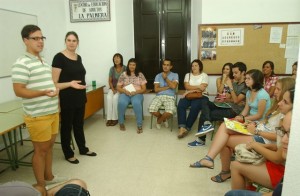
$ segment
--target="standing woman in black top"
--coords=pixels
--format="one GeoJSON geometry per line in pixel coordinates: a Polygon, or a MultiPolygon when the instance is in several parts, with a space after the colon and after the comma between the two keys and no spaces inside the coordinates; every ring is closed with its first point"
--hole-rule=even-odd
{"type": "Polygon", "coordinates": [[[71,31],[66,34],[65,39],[66,49],[59,53],[55,55],[52,64],[53,69],[52,70],[53,80],[58,88],[60,89],[60,96],[61,120],[61,144],[64,155],[66,160],[71,163],[75,164],[79,163],[78,159],[74,156],[74,153],[70,146],[71,140],[71,131],[73,127],[75,140],[79,149],[79,153],[83,155],[94,156],[98,155],[94,152],[90,152],[86,145],[85,137],[83,128],[84,122],[85,105],[87,100],[86,97],[86,86],[85,77],[86,71],[82,63],[81,56],[76,53],[77,45],[78,47],[79,40],[78,36],[76,32],[71,31]]]}

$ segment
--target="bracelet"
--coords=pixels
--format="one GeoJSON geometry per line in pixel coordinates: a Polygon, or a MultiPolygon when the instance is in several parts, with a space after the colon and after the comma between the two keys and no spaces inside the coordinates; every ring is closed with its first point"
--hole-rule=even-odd
{"type": "Polygon", "coordinates": [[[243,122],[245,122],[245,116],[241,114],[238,116],[241,116],[243,118],[243,122]]]}
{"type": "Polygon", "coordinates": [[[255,130],[254,134],[257,135],[259,135],[257,134],[261,131],[259,129],[255,129],[255,130]]]}

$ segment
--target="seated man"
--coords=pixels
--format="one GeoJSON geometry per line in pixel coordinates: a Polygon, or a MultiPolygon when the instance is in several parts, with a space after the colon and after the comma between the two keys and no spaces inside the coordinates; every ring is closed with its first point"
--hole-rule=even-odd
{"type": "Polygon", "coordinates": [[[73,179],[61,184],[47,190],[42,186],[38,185],[31,185],[27,183],[18,181],[10,182],[0,185],[0,195],[21,196],[19,195],[26,196],[46,196],[50,195],[59,196],[71,195],[86,196],[90,195],[87,189],[86,183],[84,181],[77,179],[73,179]]]}
{"type": "Polygon", "coordinates": [[[209,132],[214,130],[211,121],[223,121],[224,117],[228,118],[232,118],[239,114],[243,109],[245,105],[245,101],[246,93],[249,90],[245,84],[245,75],[247,68],[245,64],[241,62],[236,62],[232,67],[233,74],[234,78],[234,82],[228,79],[226,83],[230,90],[230,99],[226,99],[225,101],[231,108],[223,108],[215,106],[215,104],[209,101],[203,102],[202,107],[201,105],[202,110],[198,126],[198,131],[195,136],[198,137],[195,141],[188,143],[188,146],[191,147],[201,146],[205,145],[206,135],[209,132]]]}
{"type": "Polygon", "coordinates": [[[176,109],[175,104],[175,89],[177,88],[178,82],[178,74],[170,71],[173,67],[172,62],[170,59],[165,59],[162,66],[163,70],[164,71],[156,75],[154,83],[154,89],[157,94],[155,98],[152,101],[152,102],[149,107],[149,112],[157,118],[156,126],[158,130],[159,129],[161,128],[161,123],[164,122],[165,127],[168,127],[168,118],[175,113],[176,109]],[[159,111],[159,108],[163,105],[165,107],[165,111],[162,115],[159,111]]]}

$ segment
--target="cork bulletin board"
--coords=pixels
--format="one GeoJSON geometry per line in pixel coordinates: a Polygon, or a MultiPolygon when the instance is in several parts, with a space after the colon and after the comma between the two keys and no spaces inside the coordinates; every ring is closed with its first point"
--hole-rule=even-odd
{"type": "Polygon", "coordinates": [[[300,24],[300,23],[265,23],[261,24],[202,24],[198,26],[198,58],[204,63],[204,72],[212,75],[217,74],[221,74],[221,70],[224,64],[228,62],[234,63],[240,61],[244,62],[247,66],[248,70],[253,69],[257,69],[261,70],[263,62],[269,60],[274,62],[275,68],[275,74],[286,74],[286,67],[285,48],[288,26],[290,24],[300,24]],[[281,39],[280,43],[270,43],[270,34],[271,28],[275,30],[277,26],[282,30],[281,39]],[[226,34],[226,29],[230,29],[228,39],[229,40],[220,39],[221,32],[226,34]],[[222,32],[223,28],[225,32],[222,32]]]}

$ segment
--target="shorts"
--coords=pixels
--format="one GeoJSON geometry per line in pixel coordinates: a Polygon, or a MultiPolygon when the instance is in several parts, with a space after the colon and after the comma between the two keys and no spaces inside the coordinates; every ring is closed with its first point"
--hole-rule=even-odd
{"type": "Polygon", "coordinates": [[[253,135],[253,140],[259,143],[265,144],[264,140],[261,136],[255,135],[253,135]]]}
{"type": "Polygon", "coordinates": [[[54,195],[57,196],[88,196],[90,195],[88,191],[80,186],[76,184],[68,184],[64,186],[54,195]]]}
{"type": "Polygon", "coordinates": [[[54,113],[56,114],[51,114],[43,116],[33,117],[26,115],[24,116],[24,120],[29,133],[32,141],[37,142],[42,142],[49,141],[53,135],[58,133],[59,125],[59,113],[54,113]]]}
{"type": "Polygon", "coordinates": [[[284,165],[280,164],[276,164],[272,162],[267,160],[266,163],[266,167],[268,171],[270,178],[271,183],[273,187],[273,189],[277,186],[278,182],[279,184],[284,175],[285,167],[284,165]]]}
{"type": "Polygon", "coordinates": [[[153,98],[152,102],[149,107],[149,111],[150,113],[159,111],[159,108],[162,106],[164,106],[165,112],[173,114],[176,112],[175,99],[173,96],[165,95],[159,95],[153,98]]]}

